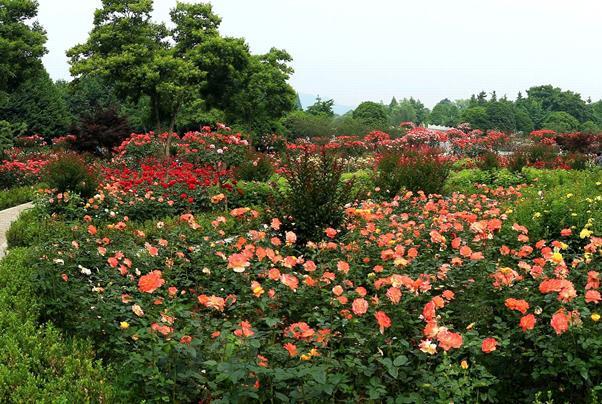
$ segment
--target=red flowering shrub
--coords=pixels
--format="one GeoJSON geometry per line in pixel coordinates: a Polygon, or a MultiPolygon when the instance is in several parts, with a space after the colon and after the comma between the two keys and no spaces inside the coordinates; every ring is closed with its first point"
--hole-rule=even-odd
{"type": "Polygon", "coordinates": [[[378,157],[377,164],[377,174],[375,183],[385,195],[393,196],[403,190],[419,191],[423,191],[429,194],[435,194],[442,193],[445,182],[449,174],[450,168],[450,159],[437,152],[437,150],[421,148],[421,149],[408,150],[401,153],[395,152],[391,152],[385,153],[378,157]]]}
{"type": "Polygon", "coordinates": [[[213,196],[219,195],[221,191],[226,192],[232,189],[230,182],[231,172],[223,169],[217,170],[211,167],[198,167],[190,163],[173,160],[147,160],[140,164],[139,168],[117,167],[104,167],[103,172],[103,179],[97,196],[89,201],[85,208],[89,213],[103,215],[105,209],[109,209],[113,214],[120,213],[135,219],[142,219],[172,216],[197,210],[208,210],[214,205],[218,205],[223,199],[216,200],[213,196]]]}

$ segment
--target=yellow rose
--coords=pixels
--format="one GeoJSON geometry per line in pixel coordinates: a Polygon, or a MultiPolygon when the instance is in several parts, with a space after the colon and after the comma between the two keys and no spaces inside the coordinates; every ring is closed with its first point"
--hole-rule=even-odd
{"type": "Polygon", "coordinates": [[[121,321],[123,322],[120,322],[120,327],[123,331],[124,330],[129,328],[129,323],[125,321],[121,321]]]}
{"type": "Polygon", "coordinates": [[[591,316],[592,321],[596,322],[600,320],[601,317],[600,314],[596,313],[593,313],[591,316]]]}
{"type": "Polygon", "coordinates": [[[592,231],[589,230],[585,228],[581,230],[580,234],[580,238],[583,239],[591,236],[592,232],[592,231]]]}
{"type": "Polygon", "coordinates": [[[469,366],[466,360],[462,360],[461,363],[462,370],[463,369],[467,369],[469,366]]]}

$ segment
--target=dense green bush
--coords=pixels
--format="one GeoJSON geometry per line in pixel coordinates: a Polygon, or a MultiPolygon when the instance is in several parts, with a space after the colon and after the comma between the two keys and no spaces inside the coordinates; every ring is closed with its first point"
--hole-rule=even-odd
{"type": "Polygon", "coordinates": [[[0,353],[0,401],[6,403],[39,402],[57,403],[80,402],[112,402],[115,398],[100,364],[95,361],[90,345],[81,341],[64,339],[52,325],[36,326],[39,307],[31,282],[32,270],[28,262],[28,250],[20,249],[12,251],[0,264],[0,353]]]}
{"type": "Polygon", "coordinates": [[[497,187],[501,186],[505,187],[518,185],[524,183],[525,179],[522,175],[513,172],[505,168],[494,170],[485,170],[474,168],[451,172],[445,184],[445,193],[459,192],[466,194],[478,193],[477,184],[483,184],[488,186],[497,187]]]}
{"type": "Polygon", "coordinates": [[[583,228],[588,228],[596,234],[602,233],[602,171],[598,169],[582,171],[550,170],[539,170],[527,167],[523,172],[528,182],[535,184],[523,190],[523,197],[516,205],[513,210],[513,217],[515,221],[528,227],[533,238],[550,238],[558,235],[562,229],[569,228],[578,234],[583,228]]]}
{"type": "Polygon", "coordinates": [[[374,176],[374,172],[371,170],[364,169],[349,173],[343,173],[340,180],[344,183],[348,182],[352,184],[348,202],[353,202],[354,199],[366,199],[372,195],[375,189],[374,176]]]}
{"type": "Polygon", "coordinates": [[[35,193],[33,187],[20,187],[7,190],[0,191],[0,210],[6,209],[26,203],[32,200],[35,193]]]}
{"type": "Polygon", "coordinates": [[[68,237],[70,233],[70,227],[66,222],[48,217],[44,217],[36,207],[22,212],[19,216],[17,220],[13,222],[6,234],[7,244],[9,248],[22,247],[28,247],[43,244],[50,243],[55,239],[61,237],[68,237]]]}
{"type": "Polygon", "coordinates": [[[47,165],[42,176],[43,180],[52,188],[61,193],[66,192],[73,192],[80,195],[85,198],[93,196],[96,192],[98,184],[98,179],[94,170],[88,165],[83,157],[77,154],[65,153],[56,160],[47,165]]]}
{"type": "Polygon", "coordinates": [[[238,181],[232,192],[229,195],[228,202],[231,207],[257,207],[266,206],[275,196],[274,184],[269,182],[249,181],[238,181]]]}
{"type": "Polygon", "coordinates": [[[396,152],[384,154],[380,159],[378,163],[375,183],[385,195],[392,196],[400,192],[400,190],[405,189],[416,192],[423,191],[427,194],[437,194],[442,193],[445,183],[450,171],[450,164],[439,156],[427,153],[410,153],[400,154],[396,152]]]}
{"type": "Polygon", "coordinates": [[[247,181],[264,181],[274,174],[274,169],[269,156],[263,153],[248,153],[247,158],[243,161],[241,163],[235,171],[236,177],[239,179],[247,181]]]}
{"type": "Polygon", "coordinates": [[[336,227],[342,223],[344,214],[344,205],[350,194],[351,183],[342,184],[341,180],[342,172],[342,164],[336,153],[323,148],[318,154],[304,151],[298,154],[290,155],[287,162],[287,168],[285,176],[288,183],[288,188],[281,192],[272,207],[280,216],[291,219],[290,224],[301,240],[319,239],[324,229],[328,227],[336,227]]]}

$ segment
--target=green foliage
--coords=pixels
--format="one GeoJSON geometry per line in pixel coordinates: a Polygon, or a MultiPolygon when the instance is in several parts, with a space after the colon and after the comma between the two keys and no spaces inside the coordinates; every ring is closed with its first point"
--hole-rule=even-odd
{"type": "Polygon", "coordinates": [[[563,111],[556,111],[549,114],[543,123],[543,128],[553,130],[559,133],[567,133],[577,131],[579,128],[579,121],[574,117],[568,113],[563,111]]]}
{"type": "Polygon", "coordinates": [[[400,123],[405,122],[417,122],[417,112],[413,105],[407,100],[404,100],[389,108],[389,114],[390,124],[393,126],[399,126],[400,123]]]}
{"type": "Polygon", "coordinates": [[[107,374],[96,360],[89,344],[75,339],[65,339],[51,324],[40,326],[36,324],[39,313],[39,304],[31,280],[34,275],[28,250],[20,249],[12,251],[0,264],[0,327],[2,331],[0,338],[0,401],[8,403],[33,402],[109,402],[115,399],[113,390],[107,382],[107,374]]]}
{"type": "Polygon", "coordinates": [[[38,14],[38,2],[34,0],[0,0],[0,97],[3,91],[9,93],[24,82],[36,75],[42,69],[41,58],[47,51],[44,45],[47,39],[45,31],[37,21],[32,21],[38,14]]]}
{"type": "Polygon", "coordinates": [[[39,133],[46,136],[65,135],[71,123],[72,119],[62,94],[45,71],[41,70],[21,84],[9,95],[6,103],[0,106],[0,115],[10,122],[25,124],[29,133],[39,133]]]}
{"type": "Polygon", "coordinates": [[[228,204],[232,207],[254,207],[258,209],[263,209],[275,200],[277,192],[272,182],[248,181],[241,180],[237,182],[232,192],[228,196],[228,204]]]}
{"type": "Polygon", "coordinates": [[[460,110],[451,100],[445,99],[436,104],[431,113],[429,119],[430,123],[437,125],[452,127],[457,126],[460,122],[460,110]]]}
{"type": "Polygon", "coordinates": [[[449,194],[456,192],[468,195],[481,192],[476,186],[482,184],[495,188],[514,186],[524,183],[525,179],[522,175],[514,173],[505,168],[493,170],[485,170],[474,168],[472,169],[465,169],[458,171],[452,171],[449,176],[445,184],[445,192],[449,194]]]}
{"type": "Polygon", "coordinates": [[[342,165],[335,153],[324,149],[316,155],[306,151],[290,156],[287,160],[287,171],[285,175],[288,185],[284,192],[280,191],[276,203],[272,208],[283,217],[290,218],[292,227],[301,240],[313,240],[322,236],[323,230],[329,227],[336,227],[342,223],[344,215],[343,205],[349,198],[350,184],[341,184],[342,165]]]}
{"type": "Polygon", "coordinates": [[[247,181],[265,181],[271,177],[274,173],[274,168],[268,155],[261,153],[248,153],[247,158],[240,164],[236,170],[236,178],[247,181]]]}
{"type": "Polygon", "coordinates": [[[8,248],[29,247],[50,243],[58,238],[69,237],[70,232],[70,228],[68,224],[62,221],[46,217],[39,208],[36,207],[23,211],[19,216],[17,220],[12,223],[6,235],[8,248]]]}
{"type": "Polygon", "coordinates": [[[80,119],[93,116],[97,113],[98,110],[103,110],[111,108],[120,108],[120,102],[110,82],[98,76],[89,75],[85,75],[68,83],[64,84],[65,88],[64,95],[69,109],[71,113],[76,119],[80,119]]]}
{"type": "Polygon", "coordinates": [[[352,184],[350,196],[359,200],[363,200],[369,198],[374,192],[375,186],[374,173],[372,170],[364,169],[353,172],[341,174],[341,183],[348,183],[352,184]]]}
{"type": "Polygon", "coordinates": [[[393,152],[384,154],[380,159],[378,163],[375,185],[381,189],[381,192],[390,197],[396,195],[403,189],[415,192],[423,191],[427,194],[438,194],[442,193],[444,185],[450,171],[450,164],[439,157],[435,155],[423,153],[415,153],[410,151],[406,153],[393,152]]]}
{"type": "Polygon", "coordinates": [[[6,209],[26,203],[32,200],[34,195],[34,191],[32,187],[18,187],[14,188],[0,191],[0,210],[6,209]]]}
{"type": "Polygon", "coordinates": [[[515,115],[516,129],[523,133],[529,133],[534,130],[534,123],[528,112],[523,108],[516,107],[515,111],[515,115]]]}
{"type": "Polygon", "coordinates": [[[10,148],[14,145],[14,141],[17,136],[23,132],[24,128],[24,124],[18,125],[13,125],[6,121],[0,119],[0,156],[4,155],[4,151],[10,148]]]}
{"type": "Polygon", "coordinates": [[[602,230],[602,202],[599,197],[602,192],[602,172],[598,169],[583,171],[549,170],[540,170],[526,167],[523,172],[528,182],[535,184],[522,192],[524,197],[514,208],[513,219],[529,228],[529,235],[535,239],[547,239],[558,235],[563,228],[570,228],[577,233],[587,226],[596,234],[600,234],[602,230]]]}
{"type": "Polygon", "coordinates": [[[332,99],[323,101],[318,95],[314,104],[308,107],[306,110],[307,113],[313,115],[321,115],[329,117],[333,117],[334,113],[332,109],[334,104],[334,100],[332,99]]]}
{"type": "Polygon", "coordinates": [[[484,130],[488,129],[491,125],[491,123],[488,116],[486,107],[481,106],[471,107],[461,112],[460,121],[470,123],[472,128],[484,130]]]}
{"type": "Polygon", "coordinates": [[[506,101],[489,102],[486,109],[489,125],[486,129],[494,129],[506,132],[511,132],[516,131],[517,125],[514,108],[512,102],[506,101]]]}
{"type": "Polygon", "coordinates": [[[353,118],[372,129],[386,129],[388,126],[389,117],[388,119],[387,111],[384,105],[377,103],[368,101],[360,104],[353,112],[353,118]]]}
{"type": "Polygon", "coordinates": [[[600,125],[592,121],[587,121],[580,125],[580,130],[582,133],[591,134],[597,134],[602,132],[600,125]]]}
{"type": "Polygon", "coordinates": [[[55,189],[58,193],[73,192],[85,198],[93,196],[96,192],[98,184],[98,179],[95,171],[86,162],[84,158],[75,154],[67,153],[62,155],[56,160],[50,163],[44,168],[44,172],[42,176],[43,180],[51,189],[55,189]]]}
{"type": "Polygon", "coordinates": [[[272,133],[276,121],[295,107],[295,92],[287,82],[293,70],[287,65],[292,59],[285,51],[274,49],[264,55],[251,55],[248,46],[243,39],[221,37],[218,30],[221,20],[212,10],[211,4],[191,4],[178,2],[170,14],[173,25],[172,29],[151,22],[152,0],[128,0],[114,1],[104,0],[102,6],[95,14],[94,27],[86,43],[76,46],[69,51],[73,75],[78,78],[84,75],[98,76],[111,82],[122,101],[131,100],[135,103],[148,98],[150,119],[157,132],[166,127],[171,132],[177,125],[196,129],[210,117],[225,117],[229,122],[244,124],[259,134],[272,133]],[[223,111],[223,115],[206,112],[223,111]]]}
{"type": "Polygon", "coordinates": [[[579,94],[571,91],[564,91],[559,88],[554,87],[550,85],[544,85],[542,86],[532,87],[527,91],[528,95],[528,99],[540,102],[543,109],[548,112],[564,112],[572,116],[579,122],[584,122],[588,120],[590,116],[586,103],[579,94]]]}
{"type": "Polygon", "coordinates": [[[333,122],[332,118],[322,114],[312,114],[302,111],[294,111],[286,115],[282,120],[282,124],[286,129],[288,137],[292,139],[299,138],[309,138],[319,136],[327,136],[331,134],[333,130],[332,127],[333,122]]]}

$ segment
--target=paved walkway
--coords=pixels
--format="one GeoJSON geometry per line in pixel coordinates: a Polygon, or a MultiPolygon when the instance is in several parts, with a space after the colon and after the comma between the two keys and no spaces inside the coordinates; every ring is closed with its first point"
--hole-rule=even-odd
{"type": "Polygon", "coordinates": [[[22,211],[33,207],[33,203],[28,203],[20,205],[1,211],[0,212],[0,258],[4,256],[7,245],[6,234],[11,225],[18,217],[22,211]]]}

